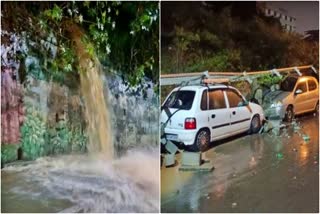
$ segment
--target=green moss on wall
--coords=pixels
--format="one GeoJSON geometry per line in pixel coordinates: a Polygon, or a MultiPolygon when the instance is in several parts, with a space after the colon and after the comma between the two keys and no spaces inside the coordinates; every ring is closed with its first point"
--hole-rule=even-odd
{"type": "Polygon", "coordinates": [[[45,155],[47,152],[45,148],[46,141],[45,143],[46,126],[44,120],[39,111],[38,111],[34,108],[27,107],[26,113],[26,117],[23,125],[21,128],[21,139],[23,155],[23,159],[32,160],[45,155]]]}
{"type": "Polygon", "coordinates": [[[23,159],[28,160],[34,160],[41,156],[54,155],[76,153],[81,153],[86,152],[87,136],[78,128],[71,128],[70,124],[66,121],[60,121],[53,127],[49,128],[46,124],[44,119],[39,111],[31,107],[27,107],[26,116],[23,126],[21,128],[21,142],[23,155],[23,159]]]}
{"type": "Polygon", "coordinates": [[[19,145],[17,144],[5,144],[1,145],[1,163],[5,164],[6,163],[14,161],[18,159],[17,152],[19,145]]]}
{"type": "Polygon", "coordinates": [[[86,147],[87,137],[83,134],[79,128],[73,128],[75,129],[70,128],[67,122],[65,121],[59,121],[56,126],[57,127],[52,128],[48,131],[49,135],[49,146],[51,150],[50,154],[56,154],[54,155],[61,154],[78,153],[80,152],[81,153],[86,151],[86,147]]]}

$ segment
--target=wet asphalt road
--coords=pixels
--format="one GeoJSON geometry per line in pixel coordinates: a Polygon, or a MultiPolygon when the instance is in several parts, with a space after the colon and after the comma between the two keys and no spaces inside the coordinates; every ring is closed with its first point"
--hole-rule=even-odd
{"type": "Polygon", "coordinates": [[[308,114],[296,119],[302,128],[296,134],[291,125],[287,129],[287,135],[284,130],[279,136],[275,136],[270,133],[237,136],[220,142],[213,143],[212,148],[203,154],[204,159],[212,161],[215,168],[212,172],[186,172],[178,170],[181,154],[175,155],[178,162],[174,167],[166,168],[162,165],[161,172],[161,212],[168,212],[282,212],[319,212],[319,122],[318,117],[312,114],[308,114]],[[298,133],[310,135],[310,141],[305,142],[298,133]]]}

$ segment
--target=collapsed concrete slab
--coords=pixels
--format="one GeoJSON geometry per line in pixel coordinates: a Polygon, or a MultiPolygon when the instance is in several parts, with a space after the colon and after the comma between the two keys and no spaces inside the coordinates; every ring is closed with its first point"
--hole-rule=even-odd
{"type": "Polygon", "coordinates": [[[214,168],[214,167],[211,161],[202,159],[202,153],[200,152],[188,152],[184,151],[182,154],[182,160],[181,165],[179,169],[179,171],[194,171],[209,172],[213,170],[214,168]]]}
{"type": "Polygon", "coordinates": [[[202,156],[200,152],[183,152],[182,155],[182,163],[181,163],[182,165],[191,166],[200,166],[201,164],[201,158],[202,156]]]}

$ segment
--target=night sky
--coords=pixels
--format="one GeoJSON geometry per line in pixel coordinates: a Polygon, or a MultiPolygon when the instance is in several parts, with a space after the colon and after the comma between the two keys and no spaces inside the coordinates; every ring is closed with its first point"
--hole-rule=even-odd
{"type": "Polygon", "coordinates": [[[317,1],[304,1],[306,2],[299,1],[293,2],[278,1],[274,2],[269,2],[266,4],[272,4],[273,6],[282,8],[288,11],[288,15],[290,15],[296,18],[296,31],[300,33],[304,34],[304,31],[310,30],[319,29],[319,2],[317,1]]]}

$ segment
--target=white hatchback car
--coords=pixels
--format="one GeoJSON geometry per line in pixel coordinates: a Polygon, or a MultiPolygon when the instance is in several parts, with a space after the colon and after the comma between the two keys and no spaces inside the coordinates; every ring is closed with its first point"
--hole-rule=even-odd
{"type": "Polygon", "coordinates": [[[161,119],[161,123],[164,127],[164,137],[169,140],[175,143],[182,143],[194,151],[202,151],[206,150],[210,142],[248,131],[255,133],[259,131],[265,118],[263,111],[260,105],[249,102],[248,103],[237,89],[233,87],[220,84],[211,85],[186,86],[174,88],[162,106],[161,119]]]}

